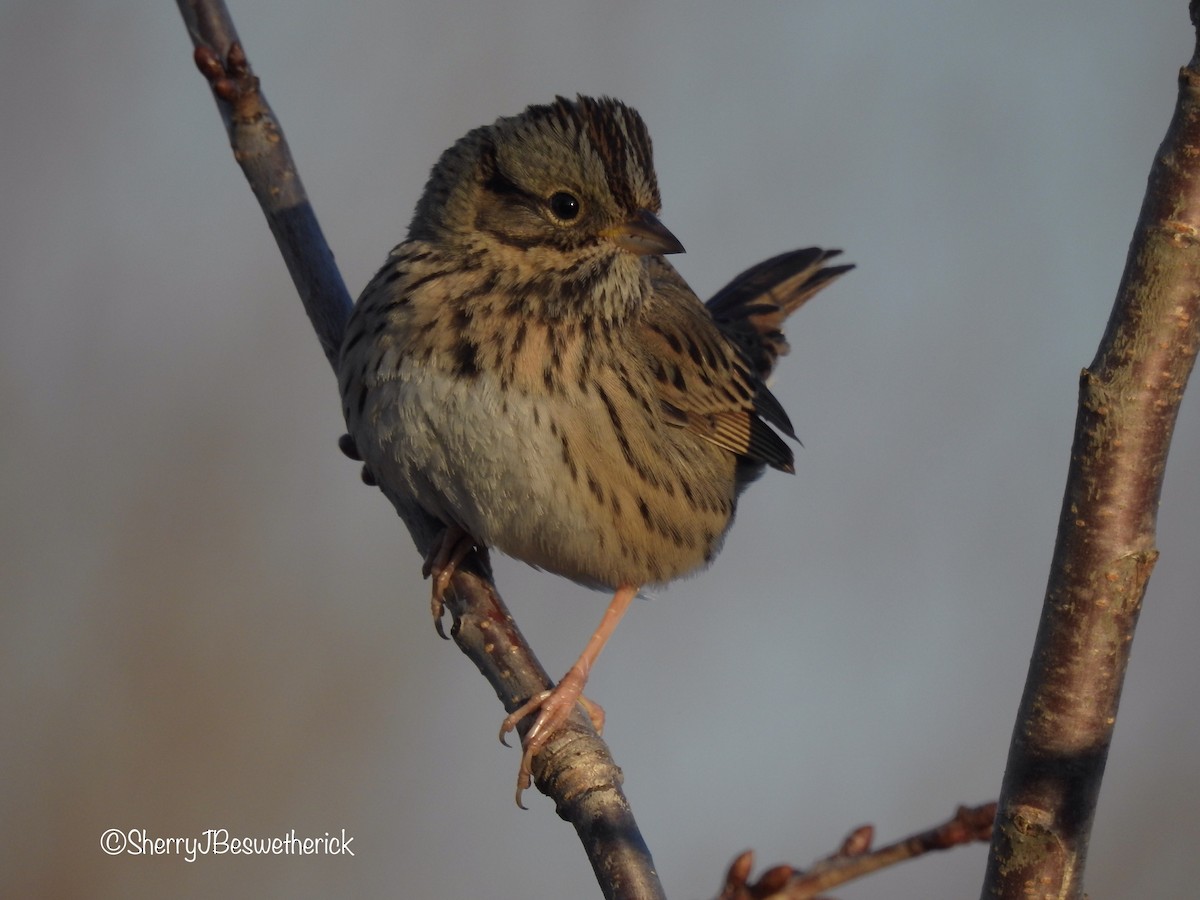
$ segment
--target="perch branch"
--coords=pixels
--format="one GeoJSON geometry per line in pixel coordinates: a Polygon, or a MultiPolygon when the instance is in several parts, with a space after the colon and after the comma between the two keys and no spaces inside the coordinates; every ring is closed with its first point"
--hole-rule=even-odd
{"type": "MultiPolygon", "coordinates": [[[[222,0],[176,0],[195,48],[193,59],[210,86],[230,138],[232,150],[262,208],[328,361],[336,370],[342,335],[352,304],[299,177],[280,126],[263,95],[222,0]]],[[[577,712],[533,761],[536,787],[554,800],[558,814],[576,827],[605,897],[655,900],[664,896],[648,850],[620,786],[621,775],[608,750],[585,717],[577,712]]],[[[454,617],[453,639],[486,677],[510,713],[531,695],[554,686],[521,634],[492,583],[486,552],[476,552],[466,559],[454,577],[446,602],[454,617]]],[[[518,727],[522,734],[532,725],[532,715],[518,727]]]]}

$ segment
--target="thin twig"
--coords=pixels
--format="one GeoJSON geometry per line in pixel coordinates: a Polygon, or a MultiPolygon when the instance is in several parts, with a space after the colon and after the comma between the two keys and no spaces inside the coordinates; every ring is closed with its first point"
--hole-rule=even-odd
{"type": "MultiPolygon", "coordinates": [[[[339,349],[351,301],[300,180],[281,129],[262,92],[222,0],[176,0],[195,48],[195,62],[209,83],[228,132],[233,152],[264,212],[326,356],[336,372],[339,349]]],[[[620,786],[621,775],[608,750],[585,716],[577,713],[534,759],[535,784],[555,802],[558,814],[576,827],[605,897],[659,900],[664,896],[648,850],[620,786]]],[[[486,552],[477,552],[466,558],[454,578],[446,603],[455,618],[452,637],[486,677],[510,713],[532,695],[553,686],[509,614],[493,584],[486,552]]],[[[532,723],[531,716],[518,726],[522,735],[532,723]]]]}
{"type": "Polygon", "coordinates": [[[262,209],[328,361],[336,368],[341,339],[352,303],[304,189],[280,127],[247,60],[227,10],[222,2],[177,1],[195,46],[194,62],[209,82],[227,130],[234,154],[262,209]]]}
{"type": "MultiPolygon", "coordinates": [[[[1110,320],[1094,361],[1082,374],[1075,435],[1055,550],[1037,639],[1010,749],[983,897],[1026,898],[1033,896],[1074,900],[1082,895],[1086,851],[1135,627],[1150,573],[1157,558],[1155,528],[1166,459],[1181,398],[1200,345],[1200,141],[1200,68],[1196,56],[1180,73],[1177,109],[1151,170],[1147,190],[1110,320]]],[[[1197,1],[1192,0],[1193,25],[1200,26],[1197,1]]]]}
{"type": "Polygon", "coordinates": [[[870,849],[874,831],[871,825],[861,826],[850,833],[836,852],[818,861],[806,870],[798,870],[786,865],[772,866],[755,883],[748,880],[753,866],[753,851],[746,851],[734,860],[726,874],[726,881],[718,900],[810,900],[829,889],[926,853],[990,839],[996,804],[990,803],[976,808],[960,807],[952,818],[936,827],[875,850],[870,849]]]}

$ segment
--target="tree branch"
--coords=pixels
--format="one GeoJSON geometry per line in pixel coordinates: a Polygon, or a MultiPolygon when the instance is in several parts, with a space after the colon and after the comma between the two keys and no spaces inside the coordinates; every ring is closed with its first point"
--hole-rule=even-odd
{"type": "Polygon", "coordinates": [[[204,2],[200,0],[176,0],[195,46],[194,61],[210,84],[231,141],[233,152],[260,204],[328,361],[336,368],[341,339],[352,304],[337,266],[310,204],[281,129],[254,76],[223,2],[204,2]]]}
{"type": "MultiPolygon", "coordinates": [[[[558,815],[573,825],[584,847],[605,897],[654,900],[665,897],[651,858],[620,785],[623,777],[603,740],[595,733],[589,718],[576,709],[565,727],[556,732],[532,762],[537,788],[555,801],[558,815]]],[[[530,694],[554,686],[529,648],[490,579],[490,570],[476,572],[477,557],[470,571],[459,570],[452,584],[453,596],[446,597],[455,619],[450,635],[492,685],[508,712],[515,710],[530,694]]],[[[533,724],[533,713],[518,726],[522,734],[533,724]]]]}
{"type": "MultiPolygon", "coordinates": [[[[1196,55],[1180,73],[1177,109],[1151,170],[1147,190],[1112,313],[1095,359],[1082,374],[1074,443],[1043,612],[1010,750],[982,897],[1029,898],[1029,885],[1037,885],[1037,897],[1080,898],[1088,841],[1136,623],[1151,570],[1157,558],[1155,527],[1166,459],[1181,398],[1200,343],[1200,155],[1200,43],[1196,55]]],[[[1200,25],[1197,0],[1191,2],[1193,25],[1200,25]]]]}
{"type": "MultiPolygon", "coordinates": [[[[330,250],[308,200],[279,125],[248,62],[228,12],[222,0],[176,0],[195,47],[194,60],[209,83],[229,136],[234,154],[264,212],[328,361],[336,370],[341,339],[352,304],[330,250]]],[[[620,770],[585,716],[576,711],[568,726],[560,730],[534,759],[535,785],[555,802],[558,814],[576,827],[605,897],[659,900],[664,896],[653,862],[622,791],[620,770]]],[[[492,685],[508,712],[553,684],[527,644],[493,585],[486,552],[479,551],[466,558],[456,573],[446,600],[455,620],[451,636],[492,685]]],[[[533,723],[532,715],[518,725],[522,736],[533,723]]]]}
{"type": "Polygon", "coordinates": [[[940,825],[878,849],[870,849],[875,830],[869,825],[861,826],[850,833],[836,852],[816,862],[808,870],[798,870],[786,865],[771,867],[754,884],[748,881],[753,864],[753,851],[745,851],[730,865],[723,890],[716,900],[810,900],[829,889],[891,866],[934,851],[990,839],[997,804],[991,803],[975,808],[959,807],[952,818],[940,825]]]}

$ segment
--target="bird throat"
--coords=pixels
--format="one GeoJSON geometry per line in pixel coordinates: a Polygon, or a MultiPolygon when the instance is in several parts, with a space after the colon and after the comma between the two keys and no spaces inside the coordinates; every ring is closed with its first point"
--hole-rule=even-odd
{"type": "Polygon", "coordinates": [[[610,252],[597,252],[565,268],[547,269],[533,273],[518,287],[531,317],[549,322],[568,322],[580,325],[584,328],[605,330],[621,327],[638,316],[651,289],[649,274],[644,260],[624,251],[617,250],[610,252]]]}

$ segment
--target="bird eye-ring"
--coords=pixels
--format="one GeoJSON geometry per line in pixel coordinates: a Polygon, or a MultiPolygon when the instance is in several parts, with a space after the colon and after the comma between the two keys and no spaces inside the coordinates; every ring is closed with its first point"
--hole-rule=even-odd
{"type": "Polygon", "coordinates": [[[567,222],[575,220],[580,215],[580,202],[573,194],[563,191],[558,191],[549,198],[549,209],[556,218],[562,221],[567,222]]]}

